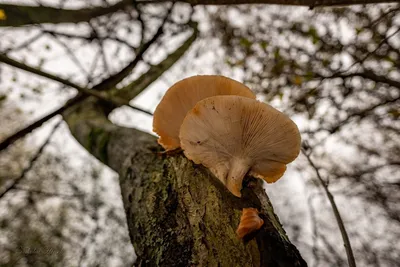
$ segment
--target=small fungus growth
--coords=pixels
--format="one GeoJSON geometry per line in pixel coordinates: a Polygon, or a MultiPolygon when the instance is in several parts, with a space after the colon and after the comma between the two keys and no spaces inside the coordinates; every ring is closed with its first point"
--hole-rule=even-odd
{"type": "Polygon", "coordinates": [[[261,228],[261,227],[264,223],[264,221],[259,217],[257,209],[253,208],[244,208],[242,212],[242,214],[239,225],[236,232],[239,238],[242,238],[247,235],[261,228]]]}

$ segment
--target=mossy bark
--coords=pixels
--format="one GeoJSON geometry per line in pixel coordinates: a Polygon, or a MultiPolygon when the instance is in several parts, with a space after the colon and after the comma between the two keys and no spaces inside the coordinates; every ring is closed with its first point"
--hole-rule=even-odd
{"type": "Polygon", "coordinates": [[[291,244],[276,215],[262,185],[262,181],[247,177],[241,199],[234,196],[205,168],[186,159],[182,153],[163,153],[154,136],[137,130],[117,126],[108,121],[105,114],[101,114],[101,106],[90,98],[86,103],[75,108],[64,115],[73,135],[90,153],[119,173],[123,201],[131,240],[138,258],[137,266],[307,266],[296,247],[291,244]],[[261,229],[242,241],[235,234],[243,207],[256,207],[261,211],[260,216],[266,221],[261,229]]]}
{"type": "Polygon", "coordinates": [[[83,8],[79,9],[64,9],[45,6],[42,5],[38,6],[21,5],[9,3],[10,4],[4,4],[0,3],[0,9],[4,11],[5,17],[0,20],[0,27],[16,27],[33,24],[38,24],[49,23],[53,24],[64,23],[76,23],[89,21],[93,18],[116,12],[132,4],[132,1],[128,0],[122,0],[113,5],[106,7],[83,8]]]}

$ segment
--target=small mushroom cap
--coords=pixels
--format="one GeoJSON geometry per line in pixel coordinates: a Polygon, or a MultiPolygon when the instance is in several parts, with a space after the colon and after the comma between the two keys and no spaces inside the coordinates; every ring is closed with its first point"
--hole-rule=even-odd
{"type": "Polygon", "coordinates": [[[182,123],[188,111],[192,109],[198,101],[212,96],[221,95],[236,95],[256,99],[254,93],[246,86],[234,80],[222,76],[212,75],[204,75],[202,76],[195,76],[184,79],[176,83],[168,90],[155,110],[153,120],[153,131],[159,135],[158,142],[167,150],[172,150],[180,147],[179,132],[182,123]]]}
{"type": "Polygon", "coordinates": [[[253,208],[244,208],[242,212],[242,214],[239,225],[236,232],[238,236],[242,239],[245,236],[261,228],[261,227],[264,223],[264,221],[259,217],[257,209],[253,208]]]}
{"type": "Polygon", "coordinates": [[[299,131],[295,123],[284,114],[268,105],[253,99],[237,96],[214,96],[198,102],[185,118],[181,127],[180,133],[181,145],[186,156],[198,164],[202,164],[211,170],[218,179],[236,196],[241,196],[242,180],[247,173],[258,178],[264,179],[269,183],[275,182],[284,174],[287,164],[295,159],[299,155],[301,142],[299,131]]]}

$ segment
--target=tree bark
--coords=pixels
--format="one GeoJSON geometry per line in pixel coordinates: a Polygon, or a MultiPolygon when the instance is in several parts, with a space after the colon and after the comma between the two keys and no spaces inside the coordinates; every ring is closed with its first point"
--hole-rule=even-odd
{"type": "Polygon", "coordinates": [[[260,180],[247,177],[241,199],[234,196],[205,168],[186,159],[182,153],[169,154],[163,153],[154,136],[137,130],[117,126],[109,122],[101,105],[97,100],[90,98],[84,103],[69,110],[64,116],[74,137],[92,154],[101,161],[119,173],[122,196],[131,240],[138,258],[137,265],[142,266],[307,266],[295,246],[291,244],[274,211],[260,180]],[[260,216],[265,222],[262,229],[248,237],[243,241],[238,238],[235,232],[240,220],[242,207],[254,207],[260,209],[260,216]]]}

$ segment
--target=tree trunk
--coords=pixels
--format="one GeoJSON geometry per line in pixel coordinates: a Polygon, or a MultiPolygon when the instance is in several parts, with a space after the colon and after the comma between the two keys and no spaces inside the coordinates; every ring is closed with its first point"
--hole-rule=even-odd
{"type": "Polygon", "coordinates": [[[274,211],[268,197],[262,187],[262,181],[247,177],[244,183],[243,197],[240,199],[234,196],[203,166],[197,165],[185,158],[182,153],[169,154],[163,153],[154,136],[137,130],[117,126],[108,121],[101,105],[90,97],[85,103],[69,110],[64,116],[74,137],[91,153],[105,164],[119,173],[122,196],[131,240],[138,258],[137,266],[307,266],[295,246],[291,244],[274,211]],[[240,219],[242,207],[257,207],[264,222],[262,229],[242,241],[235,234],[240,219]]]}

